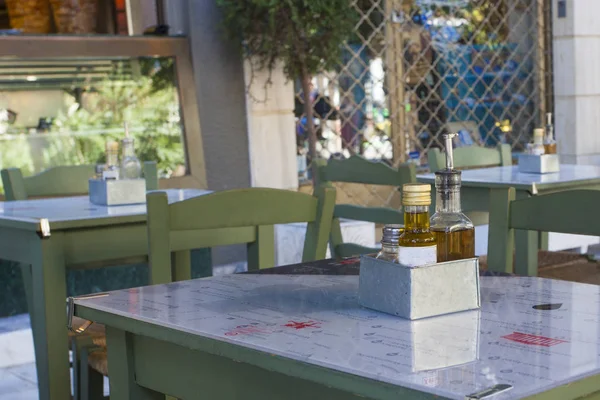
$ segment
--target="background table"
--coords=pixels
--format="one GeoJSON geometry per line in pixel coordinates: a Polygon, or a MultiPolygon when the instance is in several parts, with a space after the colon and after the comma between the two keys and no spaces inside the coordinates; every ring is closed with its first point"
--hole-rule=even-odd
{"type": "Polygon", "coordinates": [[[277,274],[232,275],[112,292],[100,297],[75,300],[75,313],[80,317],[106,324],[111,375],[111,399],[161,398],[159,392],[185,399],[197,398],[242,399],[280,398],[291,399],[322,398],[337,400],[354,398],[387,399],[409,398],[428,399],[438,398],[463,399],[468,395],[499,384],[511,385],[511,389],[494,397],[498,400],[522,398],[544,393],[546,398],[574,399],[600,391],[600,287],[540,278],[485,276],[481,278],[482,309],[412,322],[358,307],[357,299],[358,266],[355,259],[340,263],[329,261],[327,266],[309,264],[272,270],[277,274]],[[316,273],[321,275],[293,276],[289,273],[316,273]],[[347,276],[323,276],[332,272],[347,276]]]}
{"type": "MultiPolygon", "coordinates": [[[[105,207],[91,204],[87,196],[6,202],[0,202],[0,257],[32,267],[24,268],[25,280],[30,282],[28,297],[36,357],[37,376],[41,399],[67,400],[70,395],[68,349],[65,306],[66,292],[66,269],[83,266],[87,268],[145,261],[148,253],[146,226],[146,204],[105,207]]],[[[209,193],[204,190],[187,189],[183,190],[167,190],[170,203],[209,193]]],[[[189,266],[189,251],[183,251],[176,254],[176,264],[189,266]]]]}
{"type": "MultiPolygon", "coordinates": [[[[490,189],[515,187],[517,199],[531,196],[576,189],[600,189],[600,167],[584,165],[568,165],[564,164],[560,166],[560,172],[548,174],[527,174],[518,172],[518,166],[497,167],[468,170],[462,171],[462,182],[461,199],[463,211],[489,211],[490,197],[490,189]]],[[[526,275],[528,271],[537,270],[537,252],[538,248],[548,249],[548,234],[540,235],[536,232],[516,231],[516,272],[526,275]]],[[[561,235],[561,240],[573,247],[583,246],[594,243],[598,243],[598,238],[580,237],[580,246],[573,245],[579,241],[573,239],[574,235],[561,235]],[[565,237],[571,240],[564,241],[565,237]]],[[[435,185],[435,174],[421,174],[416,176],[418,181],[435,185]]],[[[433,207],[435,207],[435,196],[433,196],[433,207]]]]}

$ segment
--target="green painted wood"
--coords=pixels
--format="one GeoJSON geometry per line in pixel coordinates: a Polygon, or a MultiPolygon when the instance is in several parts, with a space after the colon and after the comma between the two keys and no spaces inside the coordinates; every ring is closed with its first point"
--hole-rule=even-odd
{"type": "Polygon", "coordinates": [[[600,236],[600,215],[597,211],[600,201],[600,190],[572,190],[557,193],[535,196],[513,201],[510,204],[510,226],[515,229],[524,229],[540,231],[546,231],[596,236],[600,236]]]}
{"type": "Polygon", "coordinates": [[[501,189],[491,189],[491,195],[490,208],[494,211],[490,213],[490,222],[488,234],[488,269],[492,271],[513,273],[514,235],[514,230],[510,228],[509,221],[510,214],[509,209],[510,202],[515,199],[515,190],[512,188],[501,189]]]}
{"type": "MultiPolygon", "coordinates": [[[[454,157],[454,164],[455,168],[469,168],[478,167],[501,166],[507,166],[512,165],[512,159],[510,145],[506,144],[500,144],[496,149],[477,146],[459,147],[454,149],[453,153],[454,157]]],[[[446,164],[445,152],[440,151],[437,147],[429,150],[427,154],[428,158],[429,167],[432,173],[444,168],[446,164]]]]}
{"type": "MultiPolygon", "coordinates": [[[[343,237],[341,229],[341,223],[339,218],[334,218],[332,221],[330,236],[329,244],[331,255],[336,258],[344,257],[342,254],[337,252],[340,247],[344,245],[343,237]]],[[[335,214],[335,207],[334,212],[335,214]]]]}
{"type": "MultiPolygon", "coordinates": [[[[515,270],[516,274],[533,276],[537,275],[537,252],[539,241],[539,232],[554,232],[600,236],[600,217],[596,211],[597,206],[600,202],[600,190],[574,190],[529,197],[525,192],[517,192],[512,188],[502,190],[510,196],[500,195],[491,202],[491,213],[497,214],[490,224],[488,259],[488,263],[495,268],[503,267],[507,272],[512,270],[513,264],[512,251],[514,240],[519,243],[515,257],[516,263],[515,270]],[[512,237],[512,230],[516,230],[515,237],[512,237]]],[[[493,193],[501,193],[502,189],[494,189],[493,193]]]]}
{"type": "MultiPolygon", "coordinates": [[[[86,194],[89,192],[88,180],[95,176],[95,165],[77,165],[75,166],[59,166],[48,169],[38,174],[27,177],[23,177],[21,171],[17,168],[2,169],[1,173],[3,184],[5,191],[5,199],[8,201],[19,200],[25,200],[31,197],[41,197],[72,196],[86,194]]],[[[153,190],[158,189],[158,176],[156,162],[145,162],[143,165],[144,174],[146,181],[147,190],[153,190]]]]}
{"type": "Polygon", "coordinates": [[[193,399],[200,398],[225,400],[232,399],[256,400],[275,399],[295,400],[318,399],[336,400],[369,399],[345,391],[291,377],[283,373],[272,372],[214,355],[190,351],[183,346],[174,346],[164,342],[140,336],[134,336],[134,350],[137,382],[142,385],[164,393],[170,393],[182,399],[193,399]],[[168,380],[163,379],[165,374],[169,376],[168,380]],[[165,371],[178,371],[174,374],[165,371]]]}
{"type": "Polygon", "coordinates": [[[346,204],[340,204],[335,207],[334,216],[335,218],[365,221],[382,224],[403,224],[404,222],[403,213],[399,210],[381,207],[368,207],[346,204]]]}
{"type": "MultiPolygon", "coordinates": [[[[132,335],[107,325],[106,329],[107,333],[108,361],[111,369],[110,376],[110,394],[112,400],[164,400],[164,395],[141,386],[136,383],[133,341],[132,335]]],[[[173,371],[164,371],[166,375],[173,371]]]]}
{"type": "Polygon", "coordinates": [[[2,179],[5,196],[5,201],[19,200],[23,200],[27,199],[27,194],[21,170],[17,168],[10,168],[6,169],[1,169],[0,174],[2,179]]]}
{"type": "Polygon", "coordinates": [[[333,218],[333,214],[335,205],[336,193],[335,189],[326,187],[316,187],[315,192],[318,202],[315,219],[308,222],[303,252],[302,262],[307,262],[326,258],[327,247],[331,231],[331,226],[333,218]]]}
{"type": "MultiPolygon", "coordinates": [[[[328,161],[317,159],[318,182],[321,187],[332,187],[332,182],[341,182],[393,186],[400,187],[406,183],[416,182],[416,169],[413,163],[402,164],[397,169],[393,168],[382,162],[375,162],[367,160],[360,156],[355,155],[347,159],[338,160],[332,159],[328,161]]],[[[355,251],[361,248],[369,249],[361,246],[344,246],[339,223],[340,218],[384,224],[396,223],[403,224],[403,214],[400,210],[378,207],[364,207],[346,204],[339,204],[335,208],[330,241],[333,256],[339,258],[348,252],[342,249],[355,251]]]]}
{"type": "Polygon", "coordinates": [[[247,256],[248,270],[250,271],[267,268],[271,268],[275,266],[275,249],[274,251],[275,234],[273,225],[256,226],[256,240],[247,244],[247,256]]]}
{"type": "Polygon", "coordinates": [[[62,233],[55,233],[50,238],[42,240],[32,235],[30,242],[30,251],[33,256],[31,282],[33,301],[32,325],[36,328],[33,332],[40,399],[68,399],[70,395],[70,386],[67,331],[66,327],[67,319],[65,310],[66,288],[65,278],[66,274],[65,264],[62,249],[64,237],[62,233]]]}
{"type": "Polygon", "coordinates": [[[155,190],[159,190],[159,179],[157,166],[156,162],[149,162],[147,161],[143,163],[143,175],[146,182],[146,191],[155,190]]]}
{"type": "MultiPolygon", "coordinates": [[[[198,398],[198,392],[210,399],[268,399],[272,398],[291,399],[295,397],[267,396],[252,384],[246,384],[244,376],[249,373],[252,381],[267,386],[284,378],[288,387],[304,391],[310,388],[310,393],[304,397],[313,399],[330,398],[320,393],[337,396],[337,391],[321,392],[325,388],[344,391],[350,399],[357,395],[367,399],[395,400],[399,399],[430,400],[443,398],[436,396],[306,363],[200,336],[88,308],[77,304],[74,315],[99,322],[122,331],[131,332],[132,341],[127,343],[132,348],[137,384],[185,399],[198,398]],[[228,386],[239,385],[238,391],[248,387],[247,397],[230,397],[238,392],[228,386]],[[284,376],[299,379],[293,381],[287,380],[284,376]]],[[[597,400],[600,389],[600,376],[596,375],[555,389],[545,393],[529,397],[528,400],[573,400],[578,399],[597,400]]],[[[113,329],[109,329],[107,333],[110,338],[113,329]]]]}
{"type": "Polygon", "coordinates": [[[402,186],[402,184],[416,181],[416,169],[413,163],[402,164],[399,168],[393,168],[382,162],[378,162],[370,161],[358,155],[354,155],[347,159],[331,159],[327,161],[321,159],[317,161],[319,184],[327,182],[339,182],[358,183],[379,185],[402,186]]]}
{"type": "Polygon", "coordinates": [[[288,223],[314,221],[317,209],[317,198],[311,195],[287,190],[260,188],[250,188],[221,191],[175,203],[170,206],[170,216],[171,229],[176,230],[221,228],[281,224],[288,223]],[[201,221],[189,217],[203,210],[201,221]]]}
{"type": "Polygon", "coordinates": [[[274,189],[251,188],[247,189],[224,191],[190,199],[168,205],[166,192],[155,192],[147,194],[148,226],[148,234],[151,270],[157,265],[164,265],[170,262],[171,252],[176,251],[170,243],[193,244],[195,248],[244,243],[248,244],[248,264],[250,269],[274,267],[274,225],[295,222],[308,222],[303,258],[307,261],[325,258],[328,239],[335,201],[335,189],[331,188],[318,189],[315,196],[297,192],[274,189]]]}
{"type": "Polygon", "coordinates": [[[182,250],[184,251],[173,252],[172,267],[173,281],[181,281],[188,280],[192,279],[191,266],[191,252],[188,250],[182,250]]]}
{"type": "Polygon", "coordinates": [[[168,203],[168,198],[166,192],[155,192],[147,194],[147,228],[149,263],[151,282],[155,284],[170,282],[172,278],[171,265],[171,247],[170,240],[171,220],[170,211],[172,207],[168,203]]]}

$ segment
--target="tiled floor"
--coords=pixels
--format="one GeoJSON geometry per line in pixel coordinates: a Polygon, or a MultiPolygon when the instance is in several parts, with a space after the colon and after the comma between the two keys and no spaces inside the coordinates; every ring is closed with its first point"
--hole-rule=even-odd
{"type": "MultiPolygon", "coordinates": [[[[20,315],[12,317],[0,319],[0,400],[38,400],[37,378],[29,319],[27,315],[20,315]]],[[[108,395],[108,379],[105,379],[105,395],[108,395]]]]}
{"type": "MultiPolygon", "coordinates": [[[[38,400],[37,378],[35,367],[35,363],[30,363],[12,367],[0,369],[0,400],[38,400]]],[[[104,386],[105,390],[104,396],[108,396],[108,379],[105,378],[104,386]]]]}
{"type": "Polygon", "coordinates": [[[37,381],[35,369],[35,364],[31,363],[18,366],[0,369],[0,400],[37,400],[38,398],[37,381]]]}

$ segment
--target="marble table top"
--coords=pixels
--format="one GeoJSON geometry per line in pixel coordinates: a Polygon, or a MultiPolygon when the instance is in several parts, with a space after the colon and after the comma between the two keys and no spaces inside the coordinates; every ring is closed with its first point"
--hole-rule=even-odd
{"type": "MultiPolygon", "coordinates": [[[[43,218],[47,219],[50,223],[94,219],[111,218],[129,216],[146,216],[146,204],[140,204],[117,206],[102,206],[91,203],[88,196],[77,196],[75,197],[63,197],[5,202],[0,202],[0,220],[12,220],[32,222],[36,222],[43,218]]],[[[175,202],[210,193],[210,191],[197,189],[167,189],[169,203],[175,202]]]]}
{"type": "Polygon", "coordinates": [[[410,321],[362,308],[357,303],[358,276],[342,275],[225,275],[224,276],[111,292],[102,297],[75,299],[78,305],[196,335],[312,364],[453,399],[464,399],[467,395],[501,384],[511,388],[493,397],[498,400],[523,398],[600,373],[600,287],[591,285],[529,277],[481,276],[482,309],[415,321],[410,321]]]}
{"type": "MultiPolygon", "coordinates": [[[[520,173],[517,166],[510,166],[486,168],[472,169],[462,171],[462,182],[463,186],[497,186],[528,188],[537,187],[565,185],[584,182],[593,182],[600,183],[600,167],[589,165],[580,165],[560,164],[560,171],[556,173],[542,174],[520,173]]],[[[417,179],[422,182],[430,183],[434,183],[435,179],[435,174],[417,174],[417,179]]]]}

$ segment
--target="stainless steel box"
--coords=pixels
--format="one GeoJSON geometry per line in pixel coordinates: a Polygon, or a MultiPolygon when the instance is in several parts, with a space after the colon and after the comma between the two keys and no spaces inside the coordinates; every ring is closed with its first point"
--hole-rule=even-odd
{"type": "Polygon", "coordinates": [[[91,202],[97,205],[108,206],[146,203],[146,184],[144,179],[114,180],[89,179],[89,197],[91,202]]]}
{"type": "Polygon", "coordinates": [[[479,267],[477,258],[425,265],[416,267],[410,267],[378,259],[368,256],[362,256],[360,265],[359,288],[359,304],[365,307],[404,318],[413,320],[480,308],[479,267]]]}
{"type": "Polygon", "coordinates": [[[427,371],[467,364],[476,361],[479,357],[480,320],[481,315],[479,310],[467,311],[413,321],[410,323],[411,341],[411,363],[413,372],[427,371]]]}
{"type": "Polygon", "coordinates": [[[518,171],[524,173],[531,173],[542,174],[559,172],[560,166],[558,154],[533,155],[529,154],[520,154],[518,160],[518,171]]]}

